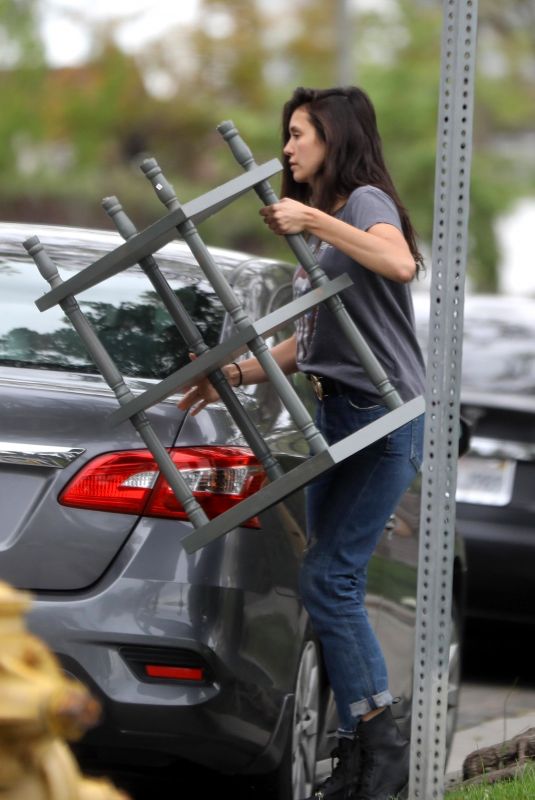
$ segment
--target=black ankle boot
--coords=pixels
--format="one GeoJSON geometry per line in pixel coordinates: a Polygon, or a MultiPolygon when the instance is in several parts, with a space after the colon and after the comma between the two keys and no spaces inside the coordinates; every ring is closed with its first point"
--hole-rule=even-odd
{"type": "Polygon", "coordinates": [[[361,722],[358,728],[358,736],[361,746],[362,769],[360,786],[354,800],[401,800],[406,794],[409,777],[409,768],[410,746],[408,741],[402,736],[392,715],[390,707],[366,722],[361,722]]]}
{"type": "Polygon", "coordinates": [[[336,748],[331,753],[333,761],[337,758],[337,763],[332,772],[331,776],[318,787],[310,800],[353,800],[357,791],[361,768],[360,743],[357,737],[353,738],[341,737],[336,748]]]}

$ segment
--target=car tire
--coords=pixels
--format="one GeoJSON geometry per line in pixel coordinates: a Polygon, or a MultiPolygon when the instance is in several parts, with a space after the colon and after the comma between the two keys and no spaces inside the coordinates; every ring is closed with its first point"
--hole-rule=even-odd
{"type": "Polygon", "coordinates": [[[314,790],[321,697],[321,670],[318,643],[311,637],[306,639],[300,657],[295,681],[292,720],[284,753],[279,768],[273,776],[272,786],[277,800],[302,800],[312,795],[314,790]]]}

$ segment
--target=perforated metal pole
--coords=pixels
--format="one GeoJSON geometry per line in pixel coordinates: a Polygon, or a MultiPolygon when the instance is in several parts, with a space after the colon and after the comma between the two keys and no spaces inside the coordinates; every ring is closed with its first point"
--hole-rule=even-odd
{"type": "Polygon", "coordinates": [[[432,800],[443,797],[444,787],[446,720],[448,704],[448,676],[455,526],[455,496],[457,472],[465,270],[466,264],[477,14],[477,0],[445,0],[443,25],[440,103],[438,124],[429,339],[427,373],[426,412],[422,489],[417,617],[411,746],[410,800],[432,800]]]}

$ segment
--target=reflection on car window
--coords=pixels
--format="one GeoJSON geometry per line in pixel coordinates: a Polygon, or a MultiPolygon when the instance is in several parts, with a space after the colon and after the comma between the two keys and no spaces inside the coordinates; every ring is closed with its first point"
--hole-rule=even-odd
{"type": "Polygon", "coordinates": [[[509,321],[502,319],[470,319],[465,320],[463,359],[463,382],[465,387],[480,391],[497,392],[512,394],[535,394],[535,318],[532,324],[524,324],[513,319],[509,321]]]}
{"type": "MultiPolygon", "coordinates": [[[[535,395],[535,303],[511,298],[497,298],[492,301],[480,301],[476,303],[468,303],[465,309],[463,343],[463,388],[474,391],[493,393],[535,395]]],[[[417,304],[417,333],[424,355],[427,351],[427,310],[417,304]]]]}
{"type": "MultiPolygon", "coordinates": [[[[78,295],[77,299],[81,309],[91,323],[122,374],[132,377],[161,379],[189,362],[188,349],[160,299],[141,269],[133,267],[78,295]]],[[[61,369],[79,372],[97,372],[74,328],[58,305],[42,313],[35,307],[35,300],[49,289],[32,262],[15,255],[0,254],[0,297],[2,301],[2,313],[0,317],[0,361],[6,365],[61,369]]],[[[212,347],[218,342],[223,319],[223,308],[212,288],[195,265],[167,262],[162,268],[173,290],[187,310],[208,346],[212,347]]],[[[96,260],[103,253],[74,250],[71,246],[69,253],[49,251],[62,272],[62,261],[68,260],[70,272],[74,261],[79,269],[96,260]]]]}

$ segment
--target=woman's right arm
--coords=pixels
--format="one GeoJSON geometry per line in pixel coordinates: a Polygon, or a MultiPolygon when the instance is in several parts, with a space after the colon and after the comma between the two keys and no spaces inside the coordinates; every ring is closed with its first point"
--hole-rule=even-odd
{"type": "MultiPolygon", "coordinates": [[[[222,370],[231,386],[235,387],[262,383],[268,379],[262,366],[254,356],[239,362],[239,368],[233,363],[223,366],[222,370]]],[[[181,410],[189,411],[193,417],[211,403],[219,399],[219,395],[207,378],[201,378],[196,385],[189,386],[184,395],[177,405],[181,410]]],[[[294,335],[270,349],[270,353],[285,374],[290,374],[297,371],[296,354],[296,337],[294,335]]]]}

